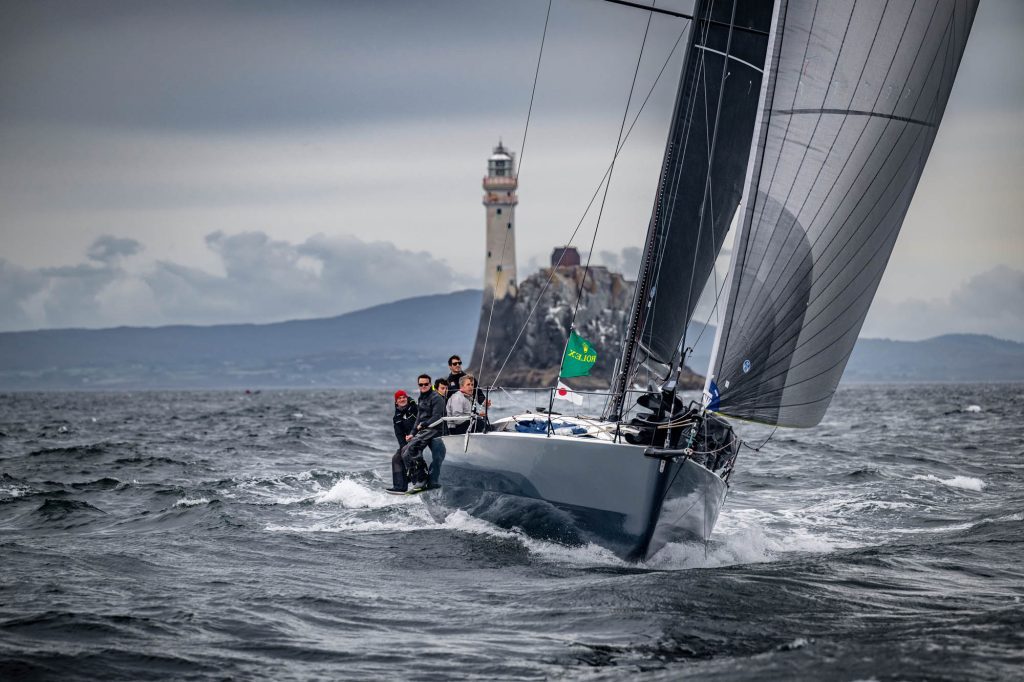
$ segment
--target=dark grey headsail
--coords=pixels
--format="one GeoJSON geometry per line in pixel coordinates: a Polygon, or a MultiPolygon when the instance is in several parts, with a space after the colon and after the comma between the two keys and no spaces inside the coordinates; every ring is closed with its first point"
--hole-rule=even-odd
{"type": "Polygon", "coordinates": [[[653,358],[666,364],[671,358],[688,323],[726,235],[741,196],[751,142],[772,14],[771,4],[753,0],[727,2],[703,0],[697,4],[691,29],[690,43],[681,78],[649,235],[652,284],[649,288],[640,342],[653,358]]]}
{"type": "Polygon", "coordinates": [[[637,339],[640,349],[626,346],[622,366],[628,369],[619,376],[618,394],[625,388],[637,354],[640,362],[652,359],[664,365],[670,364],[717,257],[740,200],[751,143],[772,16],[772,5],[757,0],[697,1],[647,240],[627,339],[637,339]]]}
{"type": "Polygon", "coordinates": [[[821,420],[849,358],[927,159],[955,77],[977,6],[976,0],[934,0],[911,2],[779,0],[769,49],[770,75],[766,80],[730,274],[727,304],[709,374],[710,407],[728,415],[784,426],[813,426],[821,420]]]}

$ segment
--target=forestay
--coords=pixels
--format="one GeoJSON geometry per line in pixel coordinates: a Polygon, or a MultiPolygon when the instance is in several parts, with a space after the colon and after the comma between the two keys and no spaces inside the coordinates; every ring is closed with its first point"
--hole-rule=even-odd
{"type": "Polygon", "coordinates": [[[978,2],[953,0],[911,2],[780,0],[776,4],[769,54],[770,74],[765,80],[728,286],[726,313],[717,338],[709,375],[710,407],[728,415],[777,425],[809,427],[821,421],[849,358],[925,164],[950,93],[978,2]]]}

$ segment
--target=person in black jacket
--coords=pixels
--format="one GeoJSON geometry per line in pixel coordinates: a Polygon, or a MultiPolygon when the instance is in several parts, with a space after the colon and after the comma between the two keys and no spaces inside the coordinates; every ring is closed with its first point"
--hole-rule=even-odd
{"type": "MultiPolygon", "coordinates": [[[[453,355],[448,359],[448,364],[451,372],[447,378],[448,390],[447,388],[446,401],[452,399],[461,390],[462,378],[468,375],[463,371],[462,362],[458,355],[453,355]]],[[[476,400],[478,404],[486,408],[491,406],[491,401],[486,396],[482,389],[476,388],[476,400]]]]}
{"type": "Polygon", "coordinates": [[[393,418],[395,435],[398,443],[399,451],[410,440],[413,433],[417,415],[417,405],[415,400],[410,399],[407,393],[403,390],[397,390],[394,395],[395,414],[393,418]]]}
{"type": "Polygon", "coordinates": [[[394,432],[399,446],[392,458],[393,490],[404,490],[406,486],[406,469],[401,455],[402,451],[411,439],[414,432],[418,413],[416,401],[409,398],[408,394],[403,390],[397,390],[394,395],[395,412],[393,418],[394,432]]]}
{"type": "Polygon", "coordinates": [[[405,492],[410,478],[414,488],[428,487],[429,483],[427,465],[421,453],[433,440],[441,435],[442,424],[433,425],[444,417],[445,399],[432,388],[430,375],[421,374],[417,381],[420,393],[417,416],[412,435],[408,442],[392,460],[393,486],[390,492],[405,492]]]}
{"type": "Polygon", "coordinates": [[[465,375],[462,366],[461,358],[457,355],[452,355],[448,360],[448,364],[450,372],[446,380],[448,386],[446,399],[451,398],[460,388],[460,383],[461,377],[465,375]]]}

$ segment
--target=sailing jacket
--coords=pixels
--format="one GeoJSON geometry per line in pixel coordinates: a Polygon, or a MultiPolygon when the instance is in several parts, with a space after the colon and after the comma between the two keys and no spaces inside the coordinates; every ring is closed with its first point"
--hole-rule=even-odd
{"type": "Polygon", "coordinates": [[[451,396],[447,404],[447,416],[467,416],[471,414],[472,406],[472,399],[460,390],[451,396]]]}
{"type": "Polygon", "coordinates": [[[396,405],[393,419],[394,425],[394,430],[399,446],[404,446],[407,442],[405,436],[414,434],[413,433],[417,417],[417,405],[416,401],[410,398],[404,408],[400,408],[396,405]]]}
{"type": "MultiPolygon", "coordinates": [[[[431,424],[445,416],[445,398],[432,389],[426,394],[421,393],[417,417],[415,425],[415,431],[427,428],[431,424]]],[[[443,427],[440,425],[436,427],[440,431],[443,427]]]]}
{"type": "Polygon", "coordinates": [[[450,373],[447,378],[448,388],[448,394],[447,399],[450,400],[454,395],[454,394],[459,392],[460,388],[459,384],[461,377],[465,376],[465,373],[461,371],[457,373],[450,373]]]}

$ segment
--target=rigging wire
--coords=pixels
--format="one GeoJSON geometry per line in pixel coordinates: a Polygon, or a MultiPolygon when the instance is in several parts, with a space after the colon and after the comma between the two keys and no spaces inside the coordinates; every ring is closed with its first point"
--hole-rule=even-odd
{"type": "MultiPolygon", "coordinates": [[[[560,359],[557,380],[560,384],[566,351],[575,329],[575,324],[585,285],[587,279],[595,245],[614,170],[614,166],[621,148],[623,133],[625,129],[631,103],[650,28],[653,13],[648,11],[648,18],[623,114],[612,160],[609,167],[602,197],[598,212],[583,274],[580,280],[562,354],[560,359]]],[[[551,431],[551,414],[554,397],[554,390],[549,397],[548,416],[548,430],[551,431]]]]}
{"type": "MultiPolygon", "coordinates": [[[[549,0],[545,20],[535,71],[526,120],[520,149],[519,162],[516,166],[515,175],[516,185],[518,185],[518,178],[521,171],[526,149],[526,145],[528,133],[539,75],[549,22],[553,0],[549,0]]],[[[487,356],[487,346],[492,323],[496,297],[492,295],[491,302],[480,359],[481,366],[477,373],[482,374],[487,356]]],[[[499,262],[504,264],[504,257],[510,230],[506,230],[499,262]]],[[[481,378],[479,382],[483,383],[481,378]]]]}
{"type": "Polygon", "coordinates": [[[740,441],[740,446],[745,447],[755,452],[759,452],[774,436],[778,428],[777,424],[772,431],[766,439],[759,445],[755,447],[748,444],[744,441],[740,441]]]}
{"type": "MultiPolygon", "coordinates": [[[[650,28],[653,13],[649,12],[646,26],[634,72],[616,143],[615,150],[609,169],[604,187],[604,191],[596,220],[590,248],[578,291],[569,326],[569,332],[573,330],[588,273],[599,228],[611,182],[615,163],[619,153],[631,103],[650,28]]],[[[559,377],[561,372],[560,366],[559,377]]]]}
{"type": "MultiPolygon", "coordinates": [[[[538,307],[553,279],[556,269],[561,265],[563,254],[552,268],[534,304],[522,325],[492,383],[494,385],[509,362],[538,307]]],[[[680,32],[662,65],[659,72],[624,136],[620,145],[616,152],[616,157],[621,151],[629,137],[655,90],[686,32],[686,26],[680,32]]],[[[600,180],[576,226],[566,243],[571,243],[578,232],[610,173],[612,166],[608,167],[600,180]]]]}

